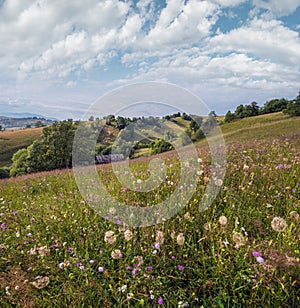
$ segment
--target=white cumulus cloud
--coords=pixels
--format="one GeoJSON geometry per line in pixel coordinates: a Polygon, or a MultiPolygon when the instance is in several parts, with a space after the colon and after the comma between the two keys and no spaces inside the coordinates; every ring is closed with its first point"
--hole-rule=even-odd
{"type": "Polygon", "coordinates": [[[275,16],[285,16],[290,14],[294,12],[300,5],[300,0],[253,0],[254,5],[259,9],[265,9],[275,16]]]}
{"type": "Polygon", "coordinates": [[[250,53],[262,59],[267,59],[279,63],[284,63],[288,65],[298,65],[300,62],[300,39],[298,33],[284,26],[281,21],[275,20],[266,20],[255,18],[248,24],[227,33],[222,33],[212,38],[207,47],[208,52],[229,52],[238,51],[244,53],[250,53]]]}

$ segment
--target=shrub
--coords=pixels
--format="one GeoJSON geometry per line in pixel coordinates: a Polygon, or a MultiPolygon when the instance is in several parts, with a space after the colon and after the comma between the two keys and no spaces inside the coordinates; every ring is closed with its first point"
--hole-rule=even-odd
{"type": "Polygon", "coordinates": [[[294,101],[290,101],[287,105],[287,107],[284,111],[284,113],[289,115],[292,116],[300,116],[300,92],[299,94],[295,100],[294,101]]]}
{"type": "Polygon", "coordinates": [[[174,149],[172,145],[168,142],[162,139],[155,139],[150,145],[150,153],[153,154],[157,154],[172,150],[174,149]]]}
{"type": "Polygon", "coordinates": [[[7,178],[9,178],[10,174],[10,168],[8,167],[4,167],[0,168],[0,179],[7,178]]]}
{"type": "Polygon", "coordinates": [[[14,177],[15,176],[26,174],[28,171],[28,166],[27,162],[28,156],[29,155],[28,148],[23,148],[25,149],[21,149],[14,154],[12,158],[12,166],[10,170],[10,176],[14,177]]]}

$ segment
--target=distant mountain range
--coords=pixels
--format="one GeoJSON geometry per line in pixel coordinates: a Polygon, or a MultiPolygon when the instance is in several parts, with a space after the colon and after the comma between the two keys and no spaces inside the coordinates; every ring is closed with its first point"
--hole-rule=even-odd
{"type": "Polygon", "coordinates": [[[31,113],[0,113],[0,117],[16,118],[18,119],[23,118],[21,119],[28,118],[35,118],[48,120],[53,121],[60,121],[57,118],[49,117],[43,115],[31,113]]]}
{"type": "Polygon", "coordinates": [[[12,129],[20,129],[24,128],[35,127],[48,126],[55,122],[60,121],[55,118],[52,118],[46,117],[42,115],[30,113],[4,113],[0,114],[0,122],[1,130],[12,129]]]}

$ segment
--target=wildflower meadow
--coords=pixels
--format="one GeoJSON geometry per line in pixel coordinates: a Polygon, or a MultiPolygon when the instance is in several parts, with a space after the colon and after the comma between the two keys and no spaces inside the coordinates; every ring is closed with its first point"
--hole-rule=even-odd
{"type": "MultiPolygon", "coordinates": [[[[197,173],[197,188],[186,206],[182,207],[176,216],[157,225],[141,228],[124,225],[118,218],[114,207],[109,208],[109,214],[103,217],[93,210],[79,192],[72,170],[61,170],[27,175],[0,181],[0,307],[233,307],[299,307],[300,297],[300,208],[300,156],[299,119],[287,120],[282,124],[282,129],[270,124],[266,128],[262,123],[247,131],[240,128],[231,132],[224,127],[227,160],[226,173],[219,194],[207,210],[199,213],[199,203],[210,177],[210,156],[208,146],[199,142],[197,147],[201,172],[197,173]]],[[[110,165],[96,167],[100,178],[105,179],[106,187],[112,196],[134,207],[150,206],[160,200],[166,199],[173,192],[180,175],[180,162],[174,152],[167,152],[161,156],[168,170],[163,182],[154,192],[141,192],[127,189],[118,182],[110,165]]],[[[146,178],[150,158],[133,159],[130,165],[137,179],[146,178]]]]}

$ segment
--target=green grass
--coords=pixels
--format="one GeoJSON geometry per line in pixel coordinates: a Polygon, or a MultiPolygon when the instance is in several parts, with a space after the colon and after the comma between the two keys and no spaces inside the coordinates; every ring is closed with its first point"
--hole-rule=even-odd
{"type": "Polygon", "coordinates": [[[270,137],[283,136],[292,133],[299,134],[300,132],[297,128],[299,124],[299,118],[291,118],[280,112],[276,113],[247,118],[229,123],[224,124],[220,126],[225,139],[227,142],[236,141],[234,140],[243,141],[270,138],[270,137]]]}
{"type": "Polygon", "coordinates": [[[177,124],[178,125],[180,126],[184,129],[188,128],[190,123],[190,121],[185,120],[181,117],[175,117],[174,120],[177,124]]]}
{"type": "MultiPolygon", "coordinates": [[[[207,146],[199,143],[198,147],[203,173],[197,176],[197,189],[190,201],[175,217],[156,226],[141,228],[129,228],[134,236],[127,242],[124,237],[125,228],[120,224],[112,223],[118,219],[111,213],[107,220],[93,211],[79,193],[72,171],[64,170],[35,174],[0,181],[0,306],[39,307],[49,306],[58,307],[157,307],[159,298],[163,299],[162,307],[178,307],[179,302],[188,302],[191,307],[296,307],[300,300],[300,264],[299,225],[300,187],[300,157],[299,118],[289,119],[276,115],[251,118],[221,126],[227,142],[227,171],[220,193],[209,208],[200,214],[198,208],[210,171],[209,165],[210,157],[207,146]],[[284,232],[277,232],[270,226],[274,217],[282,217],[286,222],[287,226],[284,232]],[[39,289],[34,286],[37,276],[49,277],[49,284],[39,289]],[[105,231],[115,231],[116,241],[111,244],[104,241],[105,231]],[[165,237],[159,248],[154,248],[159,230],[165,237]],[[123,256],[119,259],[113,259],[111,254],[114,249],[119,249],[123,256]],[[182,232],[186,241],[181,247],[175,239],[182,232]],[[260,253],[265,262],[259,263],[254,255],[260,253]],[[227,224],[221,225],[219,221],[221,216],[227,217],[227,224]],[[98,267],[103,267],[104,271],[99,273],[98,267]]],[[[172,194],[180,176],[180,162],[173,153],[164,153],[161,157],[165,159],[168,176],[156,190],[145,192],[126,190],[118,181],[110,165],[100,166],[97,170],[109,193],[130,206],[150,206],[160,200],[167,199],[172,194]]],[[[148,158],[140,158],[131,162],[132,173],[138,178],[147,179],[148,158]]]]}
{"type": "Polygon", "coordinates": [[[11,159],[14,153],[20,149],[25,148],[28,146],[42,134],[42,128],[34,128],[30,129],[14,130],[9,130],[0,132],[0,167],[7,166],[11,166],[11,159]]]}

